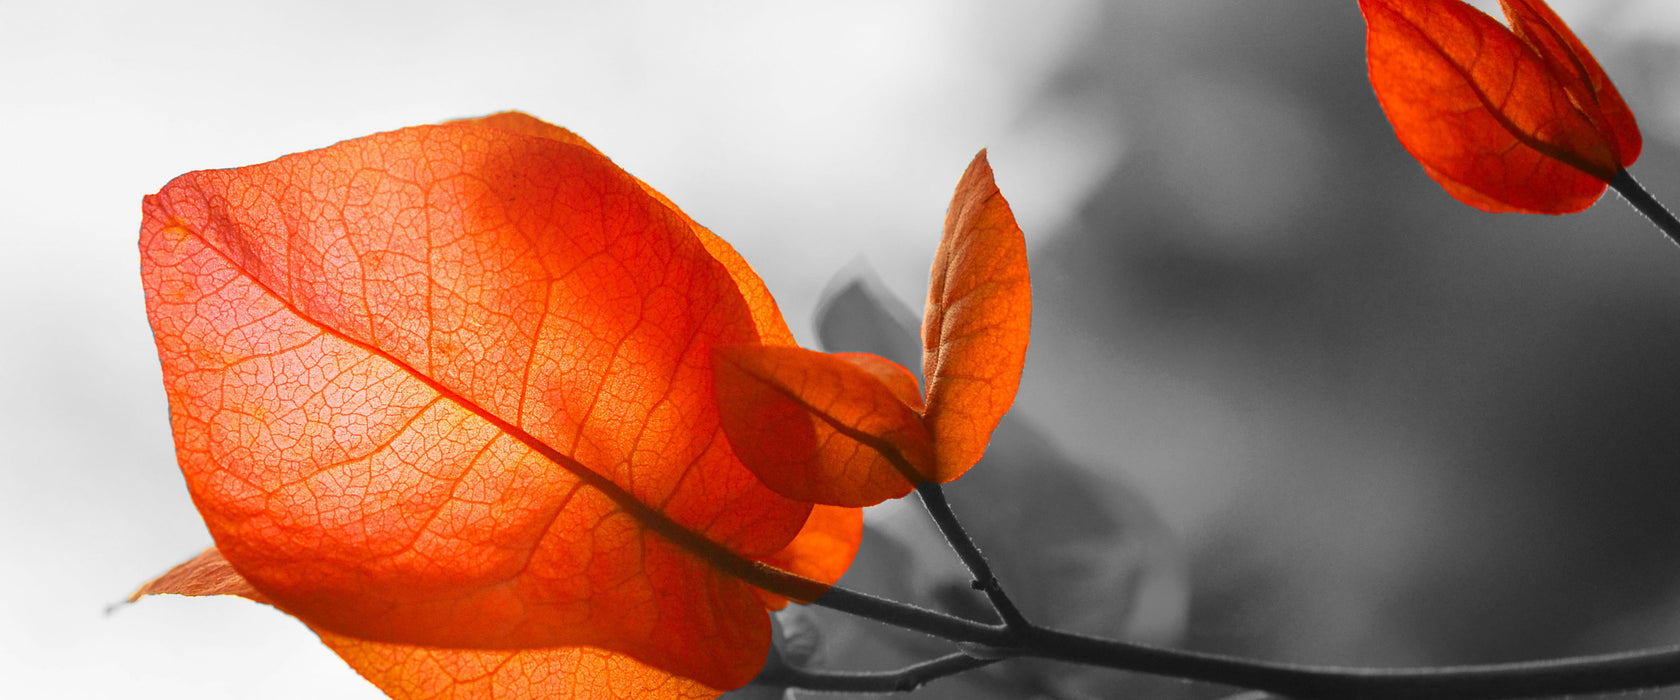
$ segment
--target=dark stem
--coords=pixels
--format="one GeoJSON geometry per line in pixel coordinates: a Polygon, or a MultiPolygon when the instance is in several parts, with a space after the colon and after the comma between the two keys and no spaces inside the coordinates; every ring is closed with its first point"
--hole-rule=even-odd
{"type": "Polygon", "coordinates": [[[1035,628],[1016,649],[1027,655],[1211,682],[1265,691],[1299,700],[1345,698],[1380,700],[1410,698],[1482,700],[1643,690],[1680,684],[1680,646],[1626,653],[1520,663],[1409,669],[1352,668],[1266,663],[1228,657],[1142,646],[1035,628]]]}
{"type": "MultiPolygon", "coordinates": [[[[1012,656],[1031,656],[1261,691],[1298,700],[1340,699],[1397,700],[1408,698],[1479,700],[1635,691],[1680,685],[1680,646],[1614,654],[1506,664],[1396,669],[1318,666],[1278,663],[1141,645],[1047,629],[1027,622],[1002,593],[979,551],[960,526],[937,484],[917,488],[933,517],[982,586],[990,581],[989,594],[1008,624],[991,625],[834,586],[814,597],[824,584],[758,563],[737,567],[745,580],[771,591],[839,611],[959,643],[970,662],[947,656],[915,667],[909,678],[937,670],[937,678],[1012,656]]],[[[840,680],[854,675],[797,671],[809,675],[813,683],[880,683],[903,672],[861,676],[877,680],[840,680]]]]}
{"type": "Polygon", "coordinates": [[[984,556],[963,528],[949,505],[940,486],[932,482],[924,482],[916,487],[918,495],[935,523],[974,578],[973,586],[978,590],[983,591],[1008,628],[1027,628],[1031,625],[1010,598],[1006,595],[984,556]]]}
{"type": "Polygon", "coordinates": [[[1680,246],[1680,221],[1642,187],[1624,168],[1609,183],[1626,201],[1667,235],[1672,242],[1680,246]]]}
{"type": "Polygon", "coordinates": [[[912,691],[934,680],[979,668],[994,663],[996,659],[981,659],[959,652],[893,671],[877,672],[849,672],[815,671],[795,667],[775,658],[753,682],[759,684],[824,692],[846,692],[887,693],[912,691]]]}
{"type": "Polygon", "coordinates": [[[810,604],[832,609],[893,626],[922,632],[945,640],[974,643],[992,647],[1004,647],[1014,642],[1005,626],[986,624],[836,586],[810,604]]]}
{"type": "Polygon", "coordinates": [[[1030,656],[1263,691],[1296,700],[1341,699],[1399,700],[1406,698],[1482,700],[1633,691],[1680,685],[1680,646],[1616,654],[1503,664],[1399,669],[1315,666],[1269,662],[1121,642],[1058,631],[1029,624],[1022,626],[990,625],[833,586],[813,604],[963,644],[974,645],[983,653],[969,655],[990,660],[1013,656],[1030,656]]]}
{"type": "Polygon", "coordinates": [[[1030,626],[1022,628],[986,625],[835,587],[815,604],[950,640],[982,645],[1000,656],[1029,656],[1258,690],[1300,700],[1360,698],[1366,700],[1399,700],[1408,698],[1482,700],[1633,691],[1680,685],[1680,646],[1617,654],[1502,664],[1400,669],[1315,666],[1276,663],[1127,643],[1030,626]]]}

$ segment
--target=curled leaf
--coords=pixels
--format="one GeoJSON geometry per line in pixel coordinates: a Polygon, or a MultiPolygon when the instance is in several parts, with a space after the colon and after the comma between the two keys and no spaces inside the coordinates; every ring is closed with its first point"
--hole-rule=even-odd
{"type": "Polygon", "coordinates": [[[1541,0],[1503,0],[1511,30],[1460,0],[1359,0],[1367,25],[1367,57],[1371,85],[1402,144],[1443,188],[1464,203],[1491,212],[1569,213],[1587,208],[1601,196],[1612,178],[1639,157],[1641,138],[1632,114],[1598,63],[1562,21],[1541,0]]]}

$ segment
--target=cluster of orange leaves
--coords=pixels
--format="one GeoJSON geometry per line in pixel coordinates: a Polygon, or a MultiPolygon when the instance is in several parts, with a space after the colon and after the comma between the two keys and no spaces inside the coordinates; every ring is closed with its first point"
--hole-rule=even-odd
{"type": "Polygon", "coordinates": [[[767,611],[820,596],[849,566],[860,541],[861,507],[904,495],[918,483],[950,481],[974,464],[1015,395],[1027,342],[1030,302],[1024,240],[981,152],[958,185],[935,261],[924,330],[926,401],[909,370],[872,355],[830,355],[798,348],[763,282],[731,247],[572,133],[522,114],[504,114],[369,136],[255,166],[185,174],[143,201],[142,277],[168,395],[178,462],[216,545],[135,593],[232,594],[272,605],[303,621],[356,670],[394,698],[706,698],[749,682],[763,665],[772,638],[767,611]]]}
{"type": "Polygon", "coordinates": [[[1509,28],[1460,0],[1358,0],[1367,24],[1367,57],[1370,82],[1401,143],[1442,187],[1462,202],[1489,212],[1570,213],[1583,210],[1599,199],[1613,179],[1639,157],[1643,142],[1631,111],[1590,51],[1542,0],[1500,0],[1509,28]]]}

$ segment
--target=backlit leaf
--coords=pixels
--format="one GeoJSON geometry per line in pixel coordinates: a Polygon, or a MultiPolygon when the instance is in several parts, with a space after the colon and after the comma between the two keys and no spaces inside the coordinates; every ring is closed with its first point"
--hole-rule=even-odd
{"type": "Polygon", "coordinates": [[[198,555],[143,585],[130,596],[129,602],[134,602],[147,595],[169,594],[188,596],[207,596],[226,595],[243,597],[260,603],[271,604],[269,600],[258,591],[225,560],[217,549],[213,547],[204,550],[198,555]]]}
{"type": "Polygon", "coordinates": [[[1008,205],[994,181],[985,151],[980,152],[961,178],[946,216],[943,236],[934,259],[922,329],[926,399],[925,419],[937,447],[933,480],[946,483],[960,476],[982,457],[993,429],[1015,400],[1026,352],[1030,327],[1031,293],[1024,238],[1008,205]]]}
{"type": "MultiPolygon", "coordinates": [[[[825,582],[837,582],[849,568],[861,544],[862,532],[862,512],[860,508],[817,504],[813,509],[799,535],[783,550],[762,560],[765,564],[812,579],[825,582]]],[[[759,594],[765,599],[767,608],[780,609],[785,606],[787,599],[760,589],[759,594]]]]}
{"type": "MultiPolygon", "coordinates": [[[[145,200],[141,241],[143,281],[171,407],[178,459],[220,553],[256,591],[330,638],[352,639],[336,647],[367,676],[413,666],[393,663],[389,646],[492,650],[528,660],[533,648],[590,646],[579,660],[617,659],[601,668],[652,667],[719,689],[740,685],[757,673],[768,643],[767,599],[739,576],[788,551],[806,570],[837,572],[850,560],[843,516],[806,523],[811,504],[776,495],[741,464],[721,432],[712,387],[712,346],[793,342],[762,284],[732,249],[571,133],[520,115],[499,116],[380,134],[246,168],[189,173],[145,200]]],[[[600,676],[519,673],[622,693],[600,676]]]]}
{"type": "Polygon", "coordinates": [[[487,650],[452,650],[372,642],[317,630],[323,642],[368,680],[396,700],[456,700],[464,698],[491,700],[524,700],[535,698],[546,700],[708,700],[719,695],[720,691],[689,679],[663,672],[623,655],[586,647],[509,651],[487,650]]]}
{"type": "Polygon", "coordinates": [[[742,346],[718,348],[714,367],[724,428],[743,461],[771,488],[793,499],[845,506],[867,506],[907,494],[933,466],[934,449],[920,415],[903,400],[904,384],[914,397],[916,381],[906,371],[879,357],[842,357],[794,347],[742,346]]]}
{"type": "Polygon", "coordinates": [[[867,353],[833,353],[834,357],[854,365],[873,376],[885,386],[899,400],[918,414],[925,410],[924,400],[915,375],[905,367],[884,357],[867,353]]]}
{"type": "Polygon", "coordinates": [[[1502,0],[1501,6],[1514,34],[1544,59],[1553,74],[1569,93],[1573,103],[1593,124],[1596,130],[1610,142],[1619,169],[1632,165],[1642,152],[1642,137],[1633,114],[1602,67],[1585,46],[1543,0],[1502,0]]]}
{"type": "Polygon", "coordinates": [[[1371,85],[1402,144],[1443,188],[1464,203],[1492,212],[1569,213],[1587,208],[1602,195],[1612,177],[1638,158],[1642,143],[1633,116],[1596,60],[1553,12],[1540,0],[1505,0],[1502,4],[1515,32],[1460,0],[1359,0],[1367,25],[1367,58],[1371,85]]]}
{"type": "MultiPolygon", "coordinates": [[[[701,700],[718,696],[718,690],[650,668],[623,655],[582,647],[512,651],[482,650],[454,650],[370,642],[315,629],[325,644],[389,696],[401,700],[429,700],[445,698],[480,698],[486,700],[522,700],[535,697],[565,700],[604,698],[679,700],[701,700]]],[[[153,594],[174,594],[191,596],[233,595],[268,604],[266,598],[239,575],[214,547],[138,589],[130,600],[153,594]]]]}
{"type": "MultiPolygon", "coordinates": [[[[758,330],[761,343],[777,345],[794,345],[794,339],[766,286],[745,260],[724,240],[694,221],[671,201],[639,179],[631,177],[646,194],[667,207],[669,213],[679,217],[689,225],[691,232],[714,258],[727,269],[749,307],[758,330]]],[[[586,148],[598,154],[598,150],[570,131],[519,112],[503,112],[472,121],[507,131],[553,140],[586,148]]]]}

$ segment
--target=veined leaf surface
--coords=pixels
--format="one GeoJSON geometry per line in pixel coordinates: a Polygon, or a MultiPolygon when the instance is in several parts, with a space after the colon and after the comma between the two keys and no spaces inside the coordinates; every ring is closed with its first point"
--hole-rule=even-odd
{"type": "MultiPolygon", "coordinates": [[[[810,505],[769,491],[740,463],[721,431],[712,388],[712,346],[792,343],[762,283],[727,245],[568,131],[511,114],[380,134],[246,168],[189,173],[145,200],[141,241],[143,281],[165,378],[179,463],[222,557],[262,596],[333,639],[357,640],[348,659],[391,659],[372,644],[507,651],[586,646],[719,689],[740,686],[758,672],[770,637],[764,605],[780,600],[740,580],[757,562],[778,561],[836,575],[850,559],[844,513],[806,529],[810,505]]],[[[795,596],[809,600],[822,590],[808,585],[795,596]]]]}

